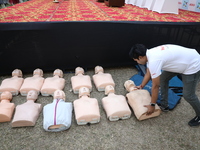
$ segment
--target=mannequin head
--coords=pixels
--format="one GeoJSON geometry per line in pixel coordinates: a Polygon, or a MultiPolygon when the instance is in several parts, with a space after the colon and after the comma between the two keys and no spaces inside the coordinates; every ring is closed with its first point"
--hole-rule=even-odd
{"type": "Polygon", "coordinates": [[[128,92],[133,91],[135,89],[137,88],[135,88],[136,86],[132,80],[127,80],[124,84],[124,86],[128,92]]]}
{"type": "Polygon", "coordinates": [[[82,74],[84,74],[84,69],[80,67],[77,67],[75,70],[75,75],[82,74]]]}
{"type": "Polygon", "coordinates": [[[81,87],[79,90],[79,98],[83,97],[81,96],[86,96],[90,97],[90,90],[86,87],[81,87]]]}
{"type": "Polygon", "coordinates": [[[100,73],[98,72],[102,72],[103,74],[104,70],[101,66],[96,66],[95,69],[95,74],[100,73]]]}
{"type": "Polygon", "coordinates": [[[59,69],[56,69],[53,74],[55,76],[56,75],[60,77],[61,79],[63,76],[63,71],[59,69]]]}
{"type": "Polygon", "coordinates": [[[27,95],[27,100],[32,100],[36,101],[37,97],[38,99],[38,95],[37,91],[33,90],[30,90],[27,95]]]}
{"type": "Polygon", "coordinates": [[[12,76],[22,77],[23,75],[22,76],[22,71],[20,69],[16,69],[12,72],[12,76]]]}
{"type": "Polygon", "coordinates": [[[54,97],[53,95],[54,99],[61,99],[65,100],[65,95],[64,91],[60,90],[56,90],[54,93],[54,97]]]}
{"type": "Polygon", "coordinates": [[[7,100],[11,101],[12,97],[12,94],[8,91],[4,91],[1,95],[0,100],[7,100]]]}
{"type": "Polygon", "coordinates": [[[36,75],[43,76],[43,71],[42,70],[38,68],[39,69],[35,69],[33,73],[33,75],[36,75]]]}
{"type": "Polygon", "coordinates": [[[111,85],[107,85],[105,88],[105,95],[108,95],[110,93],[115,93],[115,90],[113,86],[111,85]]]}

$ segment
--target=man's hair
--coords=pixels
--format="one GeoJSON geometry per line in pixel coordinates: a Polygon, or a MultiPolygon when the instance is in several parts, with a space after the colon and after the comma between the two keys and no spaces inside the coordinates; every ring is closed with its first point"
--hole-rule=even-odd
{"type": "Polygon", "coordinates": [[[139,59],[139,56],[146,56],[146,53],[147,49],[145,45],[141,44],[134,44],[136,45],[132,46],[131,51],[130,49],[129,55],[131,59],[139,59]]]}

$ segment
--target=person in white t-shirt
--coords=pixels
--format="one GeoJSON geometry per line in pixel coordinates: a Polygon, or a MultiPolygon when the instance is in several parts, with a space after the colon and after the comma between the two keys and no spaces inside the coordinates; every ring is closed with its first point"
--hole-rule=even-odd
{"type": "Polygon", "coordinates": [[[141,84],[138,88],[143,88],[147,84],[150,79],[152,79],[152,90],[151,101],[150,105],[146,106],[148,109],[148,113],[149,115],[153,113],[155,108],[156,101],[158,97],[159,86],[161,89],[161,101],[160,106],[161,110],[165,111],[169,111],[168,100],[168,84],[170,79],[176,75],[181,74],[184,87],[183,88],[183,96],[186,101],[192,106],[196,114],[196,116],[190,121],[189,121],[188,125],[193,126],[200,126],[200,101],[195,93],[197,84],[200,77],[200,56],[198,52],[194,49],[183,47],[182,46],[169,44],[158,46],[154,48],[148,49],[142,44],[136,44],[130,49],[129,55],[133,60],[142,65],[147,64],[147,71],[141,84]]]}

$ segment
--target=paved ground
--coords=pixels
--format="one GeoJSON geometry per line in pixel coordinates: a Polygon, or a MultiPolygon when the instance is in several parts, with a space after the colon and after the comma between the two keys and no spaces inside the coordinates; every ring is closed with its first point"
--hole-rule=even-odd
{"type": "MultiPolygon", "coordinates": [[[[92,125],[78,126],[76,123],[73,112],[71,128],[63,132],[53,133],[45,132],[42,126],[43,120],[43,114],[41,113],[34,127],[12,128],[10,122],[6,123],[0,123],[0,150],[142,150],[146,149],[151,150],[200,150],[200,128],[192,128],[187,125],[187,122],[195,115],[189,104],[182,98],[181,101],[174,110],[166,113],[162,112],[160,116],[158,117],[138,122],[133,113],[130,119],[117,121],[118,122],[110,122],[107,118],[101,104],[101,99],[105,96],[103,92],[98,92],[93,85],[93,90],[90,96],[98,99],[100,108],[101,118],[100,123],[92,125]]],[[[123,68],[108,68],[104,71],[112,75],[116,84],[116,94],[124,95],[127,93],[123,86],[124,82],[137,72],[134,68],[128,67],[123,68]]],[[[75,73],[67,73],[63,76],[66,80],[66,85],[64,90],[66,94],[66,101],[72,102],[79,97],[70,92],[71,89],[70,78],[75,73]]],[[[37,103],[41,103],[43,106],[53,101],[52,97],[47,97],[39,96],[37,103]]],[[[13,97],[12,102],[17,105],[26,102],[26,97],[18,96],[13,97]]],[[[85,73],[91,76],[94,74],[94,70],[89,70],[85,73]]],[[[200,85],[199,83],[197,91],[198,96],[200,97],[200,85]]],[[[45,73],[44,77],[52,76],[52,73],[45,73]]],[[[5,78],[9,77],[11,76],[5,76],[0,78],[0,81],[5,78]]],[[[24,75],[24,77],[32,76],[32,73],[27,75],[24,75]]]]}

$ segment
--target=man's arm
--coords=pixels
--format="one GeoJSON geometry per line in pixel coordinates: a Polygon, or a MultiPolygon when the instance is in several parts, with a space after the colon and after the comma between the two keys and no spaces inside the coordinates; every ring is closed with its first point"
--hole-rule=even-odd
{"type": "Polygon", "coordinates": [[[151,103],[156,103],[156,102],[158,98],[159,89],[160,85],[160,76],[157,77],[152,79],[152,87],[151,91],[152,93],[151,98],[152,96],[151,100],[151,103]]]}
{"type": "MultiPolygon", "coordinates": [[[[155,104],[158,98],[159,89],[160,83],[160,76],[157,77],[152,79],[152,85],[151,94],[152,92],[151,97],[151,103],[154,103],[155,104]]],[[[144,106],[148,108],[147,113],[147,115],[151,115],[155,110],[155,106],[147,105],[144,106]]]]}
{"type": "Polygon", "coordinates": [[[142,88],[148,83],[151,78],[150,72],[148,68],[147,67],[146,73],[142,82],[140,86],[142,88]]]}

